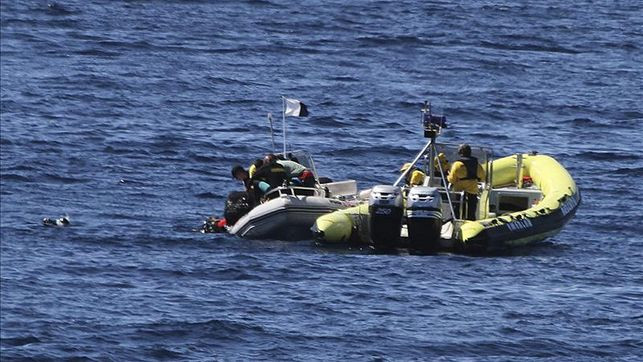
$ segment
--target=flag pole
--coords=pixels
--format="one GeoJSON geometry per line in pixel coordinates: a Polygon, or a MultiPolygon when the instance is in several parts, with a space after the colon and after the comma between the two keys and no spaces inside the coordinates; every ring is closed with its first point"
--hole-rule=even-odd
{"type": "Polygon", "coordinates": [[[286,121],[285,117],[286,105],[285,97],[283,95],[282,98],[282,112],[283,118],[282,116],[283,132],[283,153],[284,159],[286,156],[286,121]]]}
{"type": "Polygon", "coordinates": [[[271,139],[272,143],[272,152],[275,153],[275,144],[274,135],[273,124],[273,120],[272,113],[268,113],[267,117],[269,122],[271,139]]]}

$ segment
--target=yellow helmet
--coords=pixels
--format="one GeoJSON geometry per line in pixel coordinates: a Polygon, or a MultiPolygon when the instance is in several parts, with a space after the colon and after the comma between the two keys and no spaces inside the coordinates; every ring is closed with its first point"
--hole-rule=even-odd
{"type": "Polygon", "coordinates": [[[448,161],[448,160],[445,154],[441,152],[435,157],[434,162],[434,167],[438,168],[437,167],[439,162],[443,169],[447,169],[449,164],[448,161]]]}
{"type": "Polygon", "coordinates": [[[402,172],[406,171],[410,166],[411,168],[411,163],[405,163],[400,169],[399,171],[402,172]]]}

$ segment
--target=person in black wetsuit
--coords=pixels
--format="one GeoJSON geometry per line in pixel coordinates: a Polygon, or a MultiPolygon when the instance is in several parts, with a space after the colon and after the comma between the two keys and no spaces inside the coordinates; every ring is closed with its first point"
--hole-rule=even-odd
{"type": "Polygon", "coordinates": [[[284,169],[281,165],[274,163],[270,163],[262,166],[256,169],[251,178],[249,172],[239,165],[233,166],[231,173],[234,178],[243,182],[246,190],[251,197],[250,198],[256,202],[259,202],[262,196],[269,190],[282,185],[286,179],[286,173],[284,169]]]}
{"type": "Polygon", "coordinates": [[[303,165],[297,162],[290,160],[285,160],[279,159],[275,154],[269,154],[264,157],[264,164],[276,163],[282,166],[285,170],[289,183],[295,185],[299,185],[307,187],[314,187],[316,183],[314,176],[311,170],[310,170],[303,165]]]}
{"type": "MultiPolygon", "coordinates": [[[[285,168],[274,160],[267,162],[264,159],[264,164],[256,170],[252,178],[254,181],[263,182],[268,184],[270,189],[284,185],[285,181],[287,183],[288,176],[285,168]]],[[[265,193],[269,189],[265,189],[265,185],[261,185],[262,191],[265,193]]]]}

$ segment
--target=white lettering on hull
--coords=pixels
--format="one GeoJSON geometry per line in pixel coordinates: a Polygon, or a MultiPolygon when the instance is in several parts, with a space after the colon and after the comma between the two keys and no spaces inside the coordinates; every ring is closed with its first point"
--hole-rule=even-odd
{"type": "Polygon", "coordinates": [[[509,230],[514,231],[519,231],[526,230],[532,227],[533,227],[532,221],[526,218],[522,218],[524,219],[514,221],[507,224],[509,230]]]}
{"type": "Polygon", "coordinates": [[[565,216],[575,208],[578,204],[580,200],[580,198],[579,193],[576,193],[564,203],[562,205],[560,208],[563,216],[565,216]]]}

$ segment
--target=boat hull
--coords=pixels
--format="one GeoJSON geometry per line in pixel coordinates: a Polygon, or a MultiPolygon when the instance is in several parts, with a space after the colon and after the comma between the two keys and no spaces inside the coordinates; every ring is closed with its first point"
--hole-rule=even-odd
{"type": "Polygon", "coordinates": [[[567,205],[571,205],[569,209],[563,208],[562,207],[551,213],[547,213],[531,218],[516,218],[508,222],[500,222],[494,226],[486,227],[480,232],[465,241],[459,241],[453,245],[459,251],[467,253],[490,253],[501,252],[509,248],[523,247],[536,242],[542,241],[559,233],[562,229],[575,215],[577,209],[580,205],[581,201],[580,193],[577,193],[567,201],[567,205]]]}
{"type": "Polygon", "coordinates": [[[318,217],[346,207],[345,203],[341,201],[317,196],[303,196],[283,195],[277,198],[270,200],[256,207],[240,219],[229,229],[229,233],[248,239],[261,239],[284,240],[290,241],[310,239],[311,235],[310,229],[318,217]]]}

